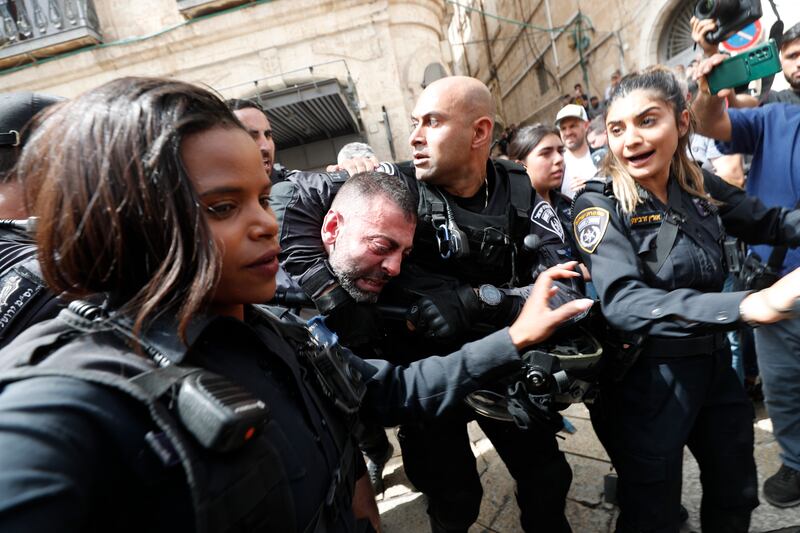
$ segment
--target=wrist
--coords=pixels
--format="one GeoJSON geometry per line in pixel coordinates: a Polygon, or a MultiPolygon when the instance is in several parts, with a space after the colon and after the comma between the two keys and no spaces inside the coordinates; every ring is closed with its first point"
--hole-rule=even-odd
{"type": "Polygon", "coordinates": [[[756,293],[752,293],[744,298],[741,302],[739,306],[739,312],[740,320],[749,326],[754,328],[759,326],[760,324],[753,320],[750,311],[751,296],[756,293]]]}
{"type": "Polygon", "coordinates": [[[508,333],[512,343],[517,351],[521,351],[520,352],[532,344],[532,343],[528,341],[526,333],[523,327],[519,325],[515,322],[515,323],[508,327],[508,333]]]}
{"type": "Polygon", "coordinates": [[[777,307],[769,296],[769,289],[763,289],[765,290],[759,291],[762,297],[763,302],[766,307],[772,311],[781,315],[786,316],[791,315],[794,311],[794,306],[790,305],[789,307],[783,308],[777,307]]]}

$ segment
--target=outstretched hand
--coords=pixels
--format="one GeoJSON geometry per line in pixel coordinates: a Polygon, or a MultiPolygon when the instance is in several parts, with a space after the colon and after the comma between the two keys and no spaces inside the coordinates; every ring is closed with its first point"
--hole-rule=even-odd
{"type": "Polygon", "coordinates": [[[589,309],[594,301],[590,299],[579,299],[568,302],[554,309],[550,308],[549,299],[556,294],[558,288],[553,284],[553,280],[570,278],[580,276],[574,269],[578,263],[574,261],[552,267],[541,273],[537,278],[531,293],[515,322],[509,328],[509,334],[513,343],[518,350],[546,340],[555,330],[559,324],[572,317],[589,309]]]}
{"type": "Polygon", "coordinates": [[[792,310],[797,308],[797,303],[800,298],[800,267],[780,279],[774,284],[768,288],[748,295],[742,302],[740,309],[744,319],[750,322],[761,324],[770,324],[793,316],[792,310]]]}

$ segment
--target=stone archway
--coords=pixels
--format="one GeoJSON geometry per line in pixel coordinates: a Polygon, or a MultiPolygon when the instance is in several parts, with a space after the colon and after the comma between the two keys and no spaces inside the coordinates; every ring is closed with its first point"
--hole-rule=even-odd
{"type": "Polygon", "coordinates": [[[642,28],[649,28],[648,32],[643,30],[640,45],[639,67],[644,67],[655,63],[676,64],[683,61],[683,57],[678,56],[687,49],[677,50],[686,38],[691,39],[688,23],[694,0],[666,0],[662,2],[652,2],[650,10],[644,14],[642,28]],[[667,53],[668,46],[672,46],[672,53],[667,53]],[[688,8],[689,16],[685,16],[688,8]]]}
{"type": "Polygon", "coordinates": [[[673,10],[662,29],[660,33],[660,40],[658,50],[658,62],[671,66],[680,64],[687,65],[696,54],[694,43],[691,36],[690,20],[693,15],[695,0],[682,0],[673,10]]]}

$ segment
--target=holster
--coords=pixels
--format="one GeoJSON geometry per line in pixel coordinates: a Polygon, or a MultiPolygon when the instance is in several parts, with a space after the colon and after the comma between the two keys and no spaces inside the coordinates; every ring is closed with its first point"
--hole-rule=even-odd
{"type": "Polygon", "coordinates": [[[763,262],[758,254],[752,253],[745,258],[738,276],[738,284],[745,290],[753,290],[758,291],[773,285],[780,277],[779,272],[774,268],[768,264],[763,262]]]}
{"type": "Polygon", "coordinates": [[[600,372],[601,376],[604,381],[620,382],[638,359],[643,349],[646,339],[645,335],[627,332],[621,332],[606,326],[604,336],[601,342],[603,347],[604,355],[600,372]]]}

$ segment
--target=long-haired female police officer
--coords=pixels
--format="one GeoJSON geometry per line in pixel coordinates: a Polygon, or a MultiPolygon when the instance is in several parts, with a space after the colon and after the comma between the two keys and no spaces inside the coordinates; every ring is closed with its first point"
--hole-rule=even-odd
{"type": "Polygon", "coordinates": [[[721,293],[726,275],[722,245],[725,228],[743,239],[798,240],[796,217],[779,210],[778,223],[768,227],[766,209],[742,209],[709,199],[703,174],[685,151],[692,125],[682,91],[671,72],[657,68],[626,77],[612,93],[606,121],[611,151],[603,169],[611,183],[590,185],[574,202],[574,234],[581,254],[592,275],[606,320],[626,337],[644,336],[639,357],[621,378],[621,371],[605,385],[600,408],[592,415],[619,475],[618,497],[621,510],[617,531],[678,531],[683,447],[687,444],[701,466],[703,490],[701,521],[703,531],[747,532],[751,511],[758,503],[753,447],[752,408],[730,365],[730,350],[723,332],[742,323],[768,323],[784,318],[800,294],[800,272],[796,271],[771,288],[755,293],[721,293]]]}
{"type": "Polygon", "coordinates": [[[50,287],[70,298],[90,299],[101,306],[76,299],[58,318],[27,330],[0,355],[0,482],[0,529],[4,531],[355,531],[351,507],[354,446],[348,430],[361,395],[365,408],[390,425],[413,416],[439,414],[498,372],[519,368],[518,349],[546,337],[558,322],[588,306],[577,301],[550,312],[547,303],[553,278],[576,275],[565,267],[548,271],[516,323],[445,358],[434,357],[401,369],[382,361],[364,361],[336,347],[317,323],[312,329],[280,321],[250,304],[269,300],[274,294],[278,250],[276,221],[268,203],[271,185],[254,142],[221,100],[207,91],[181,82],[131,77],[110,82],[50,111],[27,145],[19,168],[38,195],[32,210],[40,217],[37,237],[43,273],[50,287]]]}

